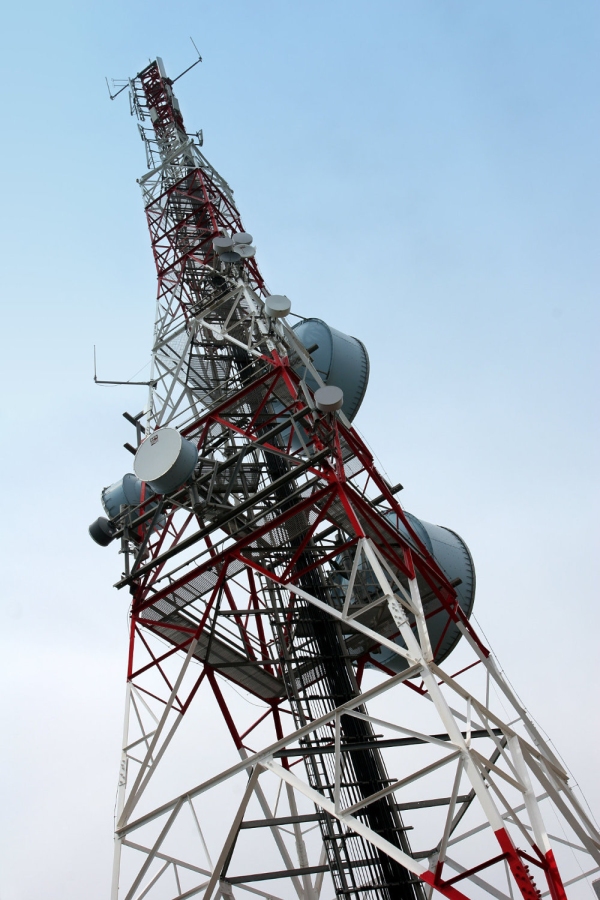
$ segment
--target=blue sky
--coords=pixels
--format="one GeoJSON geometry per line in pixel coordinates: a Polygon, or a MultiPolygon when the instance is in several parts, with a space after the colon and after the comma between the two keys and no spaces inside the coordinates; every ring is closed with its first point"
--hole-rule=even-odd
{"type": "Polygon", "coordinates": [[[600,800],[593,742],[598,736],[598,482],[599,68],[600,8],[593,0],[469,3],[464,0],[375,0],[370,4],[333,0],[140,3],[16,3],[4,10],[2,47],[3,215],[0,221],[4,329],[5,512],[2,543],[8,557],[4,575],[2,658],[10,739],[1,754],[8,779],[2,829],[5,860],[1,900],[106,897],[125,660],[126,599],[110,588],[120,568],[115,554],[92,545],[86,527],[99,513],[99,491],[131,467],[123,442],[132,438],[121,411],[142,409],[140,388],[104,389],[92,384],[92,347],[96,343],[101,377],[132,378],[148,361],[154,303],[154,274],[137,179],[145,169],[144,153],[124,95],[111,104],[103,77],[129,77],[159,53],[172,77],[193,61],[192,34],[205,61],[176,85],[187,127],[204,129],[206,155],[232,186],[246,227],[255,236],[260,264],[271,291],[289,295],[295,311],[317,316],[365,341],[371,356],[371,383],[357,423],[411,512],[459,531],[472,549],[479,578],[475,614],[523,698],[557,745],[597,808],[600,800]],[[68,842],[75,840],[78,862],[70,868],[68,842]]]}

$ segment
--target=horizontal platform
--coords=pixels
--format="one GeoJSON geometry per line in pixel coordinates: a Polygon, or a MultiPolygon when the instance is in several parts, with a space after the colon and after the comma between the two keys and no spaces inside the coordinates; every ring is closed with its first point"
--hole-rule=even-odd
{"type": "MultiPolygon", "coordinates": [[[[206,662],[225,677],[261,699],[268,701],[285,696],[285,688],[282,680],[275,677],[265,670],[265,663],[255,663],[216,635],[211,638],[210,631],[204,631],[201,636],[193,656],[201,662],[206,662]]],[[[175,646],[184,645],[190,636],[176,628],[194,628],[194,623],[180,612],[171,612],[167,617],[157,621],[156,625],[145,627],[175,646]]],[[[152,608],[145,612],[146,617],[151,618],[152,608]]]]}

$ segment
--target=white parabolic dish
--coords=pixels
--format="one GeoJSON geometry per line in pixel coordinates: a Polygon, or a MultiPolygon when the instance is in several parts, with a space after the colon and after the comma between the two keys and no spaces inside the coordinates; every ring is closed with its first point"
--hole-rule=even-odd
{"type": "Polygon", "coordinates": [[[198,459],[197,449],[191,442],[184,439],[175,428],[162,428],[145,438],[137,451],[134,462],[134,470],[138,478],[150,485],[156,493],[167,493],[181,486],[192,474],[198,459]]]}

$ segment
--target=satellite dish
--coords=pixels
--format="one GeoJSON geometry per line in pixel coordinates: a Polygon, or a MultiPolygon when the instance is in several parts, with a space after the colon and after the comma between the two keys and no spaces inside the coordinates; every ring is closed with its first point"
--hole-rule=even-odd
{"type": "Polygon", "coordinates": [[[285,295],[270,295],[265,300],[265,311],[266,315],[272,318],[279,318],[287,316],[290,312],[291,308],[291,301],[285,295]]]}
{"type": "Polygon", "coordinates": [[[227,263],[233,263],[241,261],[241,256],[239,252],[233,251],[227,251],[220,253],[220,259],[227,263]]]}
{"type": "Polygon", "coordinates": [[[256,252],[256,248],[249,244],[235,244],[235,252],[240,255],[241,259],[253,258],[256,252]]]}
{"type": "Polygon", "coordinates": [[[218,254],[222,254],[232,249],[234,245],[232,238],[228,237],[218,237],[213,240],[213,248],[218,254]]]}
{"type": "Polygon", "coordinates": [[[324,412],[333,412],[342,408],[344,399],[343,391],[339,387],[332,385],[327,385],[318,389],[314,395],[315,401],[318,409],[324,412]]]}
{"type": "Polygon", "coordinates": [[[134,470],[139,479],[146,482],[156,493],[162,494],[170,492],[182,486],[192,474],[198,461],[198,452],[196,446],[182,437],[175,428],[161,428],[145,438],[136,453],[134,461],[134,470]]]}
{"type": "Polygon", "coordinates": [[[235,244],[241,244],[243,245],[247,244],[251,244],[253,239],[251,234],[245,232],[241,232],[233,235],[232,237],[235,244]]]}

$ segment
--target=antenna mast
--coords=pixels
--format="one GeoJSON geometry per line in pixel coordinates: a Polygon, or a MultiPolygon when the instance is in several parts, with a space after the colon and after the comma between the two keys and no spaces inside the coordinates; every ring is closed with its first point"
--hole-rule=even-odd
{"type": "Polygon", "coordinates": [[[230,189],[186,131],[172,84],[158,58],[130,81],[131,102],[146,149],[148,171],[139,179],[158,278],[149,398],[143,419],[132,420],[144,435],[131,472],[101,494],[108,518],[97,519],[90,531],[100,545],[118,540],[125,565],[116,587],[132,594],[125,722],[118,793],[112,900],[255,895],[315,900],[333,890],[340,900],[429,900],[434,891],[451,899],[483,897],[566,900],[565,884],[580,884],[600,866],[600,836],[568,783],[567,773],[504,678],[470,621],[475,589],[473,562],[461,537],[404,511],[351,423],[366,391],[369,358],[362,343],[313,318],[288,325],[289,298],[268,293],[230,189]],[[185,733],[192,734],[194,753],[185,750],[185,733]]]}

